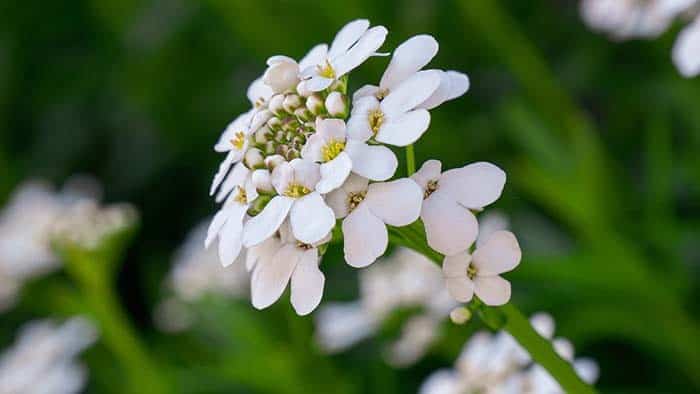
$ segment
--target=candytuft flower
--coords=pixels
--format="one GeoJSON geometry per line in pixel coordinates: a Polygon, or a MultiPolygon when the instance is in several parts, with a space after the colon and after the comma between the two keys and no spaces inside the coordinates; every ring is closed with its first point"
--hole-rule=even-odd
{"type": "Polygon", "coordinates": [[[445,257],[443,264],[443,271],[450,294],[457,300],[461,302],[469,302],[475,293],[486,305],[503,305],[509,301],[511,293],[510,283],[499,275],[512,270],[519,264],[521,257],[521,251],[516,238],[513,234],[507,231],[497,231],[483,245],[475,250],[473,254],[465,251],[455,255],[445,257]]]}
{"type": "Polygon", "coordinates": [[[436,160],[428,160],[411,178],[419,184],[423,190],[425,199],[421,211],[421,218],[425,226],[428,244],[437,251],[446,255],[453,255],[468,249],[476,239],[478,232],[478,224],[474,215],[470,210],[479,211],[499,198],[503,189],[506,179],[506,174],[499,168],[492,164],[484,162],[477,162],[458,169],[451,169],[441,174],[442,164],[436,160]]]}

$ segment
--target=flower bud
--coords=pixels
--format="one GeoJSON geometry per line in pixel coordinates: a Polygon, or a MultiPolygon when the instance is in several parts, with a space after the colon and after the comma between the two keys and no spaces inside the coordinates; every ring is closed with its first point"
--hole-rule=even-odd
{"type": "Polygon", "coordinates": [[[300,120],[304,122],[306,122],[312,119],[314,117],[308,109],[304,107],[299,107],[301,108],[297,108],[294,112],[294,115],[300,120]]]}
{"type": "Polygon", "coordinates": [[[294,113],[295,109],[296,109],[302,105],[302,101],[300,97],[298,95],[294,94],[290,94],[286,95],[283,102],[283,106],[285,110],[289,113],[294,113]]]}
{"type": "Polygon", "coordinates": [[[453,323],[460,325],[464,324],[469,321],[472,315],[471,311],[465,307],[458,307],[453,309],[450,313],[450,318],[453,323]]]}
{"type": "Polygon", "coordinates": [[[307,81],[302,81],[297,85],[296,89],[298,94],[302,97],[307,97],[311,96],[314,92],[313,92],[307,88],[307,81]]]}
{"type": "Polygon", "coordinates": [[[307,98],[306,103],[306,107],[312,114],[317,115],[324,111],[324,101],[319,94],[313,94],[307,98]]]}
{"type": "Polygon", "coordinates": [[[283,156],[282,156],[278,154],[274,154],[265,158],[265,165],[268,169],[269,171],[273,171],[278,165],[286,161],[283,156]]]}
{"type": "Polygon", "coordinates": [[[265,144],[264,151],[266,155],[271,155],[275,153],[276,151],[276,145],[275,141],[269,141],[265,144]]]}
{"type": "Polygon", "coordinates": [[[252,172],[251,179],[254,186],[258,191],[269,192],[273,192],[274,190],[271,181],[270,171],[266,169],[258,169],[252,172]]]}
{"type": "Polygon", "coordinates": [[[275,93],[282,93],[295,87],[299,82],[298,73],[299,75],[299,67],[296,61],[286,56],[273,56],[267,60],[268,67],[263,76],[263,82],[271,88],[275,93]]]}
{"type": "Polygon", "coordinates": [[[279,116],[283,115],[285,110],[284,109],[283,104],[285,96],[282,94],[277,94],[273,96],[270,99],[268,106],[269,109],[274,115],[279,116]]]}
{"type": "Polygon", "coordinates": [[[289,149],[286,154],[287,160],[289,160],[290,161],[300,157],[301,156],[299,150],[292,148],[293,149],[289,149]]]}
{"type": "Polygon", "coordinates": [[[255,132],[255,142],[258,144],[263,144],[267,143],[272,133],[269,128],[265,125],[262,126],[262,127],[255,132]]]}
{"type": "Polygon", "coordinates": [[[261,167],[264,165],[264,158],[261,150],[254,148],[250,148],[246,153],[244,157],[244,163],[249,169],[253,169],[261,167]]]}
{"type": "Polygon", "coordinates": [[[346,98],[339,92],[335,91],[330,93],[327,97],[325,101],[325,106],[329,114],[334,117],[345,117],[347,114],[347,105],[346,98]]]}
{"type": "Polygon", "coordinates": [[[279,130],[282,124],[282,122],[279,118],[275,117],[271,118],[267,121],[267,126],[270,130],[274,131],[279,130]]]}

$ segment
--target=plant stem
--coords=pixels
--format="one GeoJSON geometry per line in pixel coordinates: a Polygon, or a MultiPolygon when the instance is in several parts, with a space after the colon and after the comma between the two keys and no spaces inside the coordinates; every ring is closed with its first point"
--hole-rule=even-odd
{"type": "Polygon", "coordinates": [[[406,156],[407,172],[408,176],[409,176],[413,175],[416,171],[415,156],[414,148],[413,144],[406,146],[406,156]]]}
{"type": "MultiPolygon", "coordinates": [[[[511,303],[499,307],[493,308],[481,305],[479,307],[483,313],[497,318],[486,323],[492,326],[492,321],[499,321],[503,322],[501,329],[505,330],[516,339],[521,346],[530,354],[533,360],[545,368],[554,379],[558,382],[565,392],[570,393],[592,394],[596,392],[593,388],[581,380],[574,370],[571,364],[563,359],[555,352],[551,343],[539,335],[515,305],[511,303]]],[[[442,256],[427,245],[424,230],[421,223],[419,221],[409,226],[390,229],[390,238],[393,242],[412,249],[424,255],[437,264],[441,264],[442,256]],[[417,235],[422,232],[422,237],[417,235]]]]}

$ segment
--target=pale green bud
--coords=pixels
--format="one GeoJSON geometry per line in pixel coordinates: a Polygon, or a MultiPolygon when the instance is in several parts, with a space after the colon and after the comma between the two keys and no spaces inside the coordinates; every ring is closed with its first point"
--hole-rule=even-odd
{"type": "Polygon", "coordinates": [[[343,118],[347,116],[347,109],[348,111],[347,101],[346,97],[339,92],[335,91],[330,93],[327,97],[325,101],[325,105],[326,109],[331,116],[339,118],[343,118]]]}
{"type": "Polygon", "coordinates": [[[295,94],[289,94],[287,95],[286,95],[283,102],[283,106],[285,110],[289,113],[294,113],[294,111],[302,105],[302,102],[301,97],[295,94]]]}
{"type": "Polygon", "coordinates": [[[317,115],[321,114],[324,110],[324,101],[322,97],[318,94],[313,94],[307,98],[306,103],[306,107],[312,114],[317,115]]]}

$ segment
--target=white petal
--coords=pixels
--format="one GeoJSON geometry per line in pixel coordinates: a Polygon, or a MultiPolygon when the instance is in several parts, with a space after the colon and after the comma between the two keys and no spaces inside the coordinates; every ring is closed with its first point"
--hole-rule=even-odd
{"type": "Polygon", "coordinates": [[[428,244],[435,250],[445,255],[452,255],[468,249],[476,239],[478,232],[478,224],[475,216],[467,209],[458,204],[453,200],[439,191],[434,193],[424,201],[421,213],[421,217],[425,226],[428,244]]]}
{"type": "Polygon", "coordinates": [[[332,118],[328,119],[321,119],[319,118],[316,123],[316,132],[322,136],[327,141],[337,141],[344,142],[346,139],[346,127],[345,122],[341,119],[336,119],[332,118]]]}
{"type": "Polygon", "coordinates": [[[296,184],[300,184],[313,191],[320,179],[320,165],[309,160],[295,159],[289,163],[293,170],[293,182],[296,184]]]}
{"type": "Polygon", "coordinates": [[[252,119],[250,124],[249,133],[252,133],[256,131],[264,124],[273,116],[272,112],[266,109],[263,109],[257,112],[256,112],[252,119]]]}
{"type": "Polygon", "coordinates": [[[309,138],[302,149],[301,154],[304,159],[316,162],[322,162],[322,149],[327,142],[325,138],[319,133],[313,133],[309,138]]]}
{"type": "Polygon", "coordinates": [[[438,181],[440,177],[442,166],[440,161],[436,160],[429,160],[424,162],[420,169],[410,177],[424,190],[428,189],[427,188],[428,182],[433,181],[438,181]]]}
{"type": "Polygon", "coordinates": [[[381,126],[376,136],[377,141],[392,145],[401,147],[409,145],[417,141],[428,128],[430,121],[430,115],[427,110],[421,109],[417,109],[400,116],[388,119],[386,123],[381,126]]]}
{"type": "Polygon", "coordinates": [[[320,304],[323,294],[325,279],[324,275],[319,268],[318,252],[315,248],[304,252],[304,253],[291,278],[291,302],[298,315],[303,316],[309,314],[320,304]]]}
{"type": "Polygon", "coordinates": [[[249,87],[247,91],[247,96],[251,104],[255,106],[255,102],[261,99],[265,101],[269,100],[273,93],[272,89],[263,82],[262,77],[255,80],[249,87]]]}
{"type": "MultiPolygon", "coordinates": [[[[250,171],[242,162],[238,162],[234,167],[232,171],[228,174],[219,191],[217,195],[215,200],[217,203],[223,201],[236,186],[243,186],[250,173],[250,171]]],[[[253,198],[251,197],[250,202],[253,198]]]]}
{"type": "Polygon", "coordinates": [[[480,209],[496,201],[500,196],[506,181],[506,173],[498,167],[490,163],[484,162],[476,162],[461,168],[449,170],[442,174],[439,183],[440,190],[445,192],[465,207],[472,209],[480,209]]]}
{"type": "Polygon", "coordinates": [[[410,78],[396,86],[382,102],[381,106],[383,111],[390,116],[397,116],[415,108],[433,94],[440,84],[442,71],[436,70],[426,70],[413,74],[410,78]]]}
{"type": "Polygon", "coordinates": [[[315,74],[313,77],[305,82],[306,89],[310,91],[315,92],[321,91],[327,88],[332,84],[333,80],[328,78],[322,77],[315,74]]]}
{"type": "Polygon", "coordinates": [[[446,278],[446,285],[449,293],[453,298],[459,302],[465,303],[471,301],[474,293],[474,282],[465,275],[461,277],[454,277],[446,278]]]}
{"type": "Polygon", "coordinates": [[[365,203],[362,203],[346,217],[342,223],[342,227],[344,239],[344,252],[346,262],[351,266],[357,268],[362,268],[371,264],[379,257],[384,254],[388,245],[388,232],[384,223],[378,218],[372,214],[365,203]]]}
{"type": "Polygon", "coordinates": [[[511,232],[505,231],[497,231],[479,248],[473,254],[473,261],[475,266],[478,270],[478,274],[487,276],[496,275],[513,270],[519,264],[521,257],[521,251],[516,238],[511,232]]]}
{"type": "Polygon", "coordinates": [[[378,91],[378,86],[370,85],[365,85],[353,92],[352,100],[353,98],[353,103],[360,99],[364,97],[374,97],[375,95],[378,91]]]}
{"type": "Polygon", "coordinates": [[[285,245],[278,251],[270,261],[259,263],[251,280],[252,305],[258,309],[263,309],[271,305],[278,300],[284,291],[288,282],[302,255],[295,245],[285,245]]]}
{"type": "Polygon", "coordinates": [[[419,108],[432,109],[440,105],[445,102],[461,96],[469,89],[469,80],[466,74],[454,71],[448,71],[446,72],[441,72],[441,81],[440,85],[430,97],[418,106],[419,108]]]}
{"type": "Polygon", "coordinates": [[[334,190],[326,195],[325,198],[327,204],[333,211],[335,215],[336,219],[341,219],[348,215],[349,211],[348,202],[349,195],[342,187],[341,188],[334,190]]]}
{"type": "Polygon", "coordinates": [[[355,174],[351,174],[346,181],[342,187],[345,192],[349,194],[350,193],[359,193],[363,191],[367,191],[369,183],[368,179],[355,174]]]}
{"type": "Polygon", "coordinates": [[[392,177],[395,173],[398,165],[398,161],[395,154],[389,148],[379,145],[369,145],[363,142],[348,140],[346,144],[345,150],[351,159],[352,171],[359,175],[374,181],[383,181],[392,177]]]}
{"type": "Polygon", "coordinates": [[[508,281],[499,276],[483,276],[477,275],[474,280],[474,290],[476,294],[486,305],[493,306],[498,306],[506,304],[510,300],[511,292],[511,286],[508,281]]]}
{"type": "Polygon", "coordinates": [[[359,19],[350,22],[343,27],[336,35],[331,45],[328,55],[329,58],[333,59],[340,55],[344,54],[352,45],[356,43],[367,30],[370,24],[368,20],[364,19],[359,19]]]}
{"type": "Polygon", "coordinates": [[[328,193],[340,187],[345,181],[350,174],[353,163],[347,152],[341,152],[336,158],[320,166],[321,175],[321,179],[316,186],[316,189],[319,193],[324,194],[328,193]]]}
{"type": "Polygon", "coordinates": [[[451,256],[445,256],[442,267],[443,274],[446,278],[467,277],[467,270],[471,262],[471,256],[466,250],[451,256]]]}
{"type": "Polygon", "coordinates": [[[259,261],[270,261],[274,256],[282,245],[281,244],[278,238],[273,236],[258,245],[248,248],[246,254],[246,269],[250,272],[257,265],[259,261]]]}
{"type": "Polygon", "coordinates": [[[295,200],[291,198],[282,196],[276,196],[266,206],[261,213],[247,221],[244,227],[243,238],[243,242],[244,246],[249,247],[259,244],[269,238],[278,230],[282,223],[286,218],[295,200]]]}
{"type": "Polygon", "coordinates": [[[235,261],[239,254],[241,249],[242,243],[243,219],[246,213],[247,206],[243,205],[235,204],[232,209],[231,215],[222,228],[219,237],[219,257],[222,265],[226,267],[230,265],[235,261]]]}
{"type": "Polygon", "coordinates": [[[365,201],[372,213],[382,220],[385,223],[394,226],[405,226],[417,220],[420,214],[423,197],[423,192],[417,184],[412,180],[408,178],[403,178],[394,181],[382,183],[374,183],[369,185],[365,201]]]}
{"type": "Polygon", "coordinates": [[[210,187],[210,195],[214,194],[221,183],[224,179],[234,161],[235,156],[235,152],[229,152],[224,160],[220,165],[218,170],[214,177],[214,178],[210,187]]]}
{"type": "Polygon", "coordinates": [[[291,210],[290,217],[290,223],[295,237],[300,241],[307,244],[313,244],[325,237],[332,229],[335,224],[335,216],[333,210],[328,207],[319,193],[314,192],[296,200],[291,210]]]}
{"type": "Polygon", "coordinates": [[[227,152],[232,149],[231,139],[233,139],[236,133],[243,131],[246,132],[251,121],[254,110],[252,109],[242,114],[229,123],[224,131],[221,135],[217,143],[214,148],[216,152],[227,152]]]}
{"type": "Polygon", "coordinates": [[[591,384],[595,383],[599,377],[600,371],[598,364],[594,360],[587,358],[579,358],[574,361],[574,368],[576,372],[586,383],[591,384]]]}
{"type": "Polygon", "coordinates": [[[696,21],[681,31],[673,48],[673,60],[680,73],[684,76],[690,78],[700,74],[700,16],[696,21]]]}
{"type": "Polygon", "coordinates": [[[320,44],[313,47],[299,62],[299,69],[304,70],[310,67],[322,64],[327,57],[328,47],[326,44],[320,44]]]}
{"type": "Polygon", "coordinates": [[[380,84],[381,88],[390,90],[405,80],[428,64],[437,53],[439,47],[437,42],[431,35],[417,35],[409,39],[397,47],[387,68],[382,77],[380,84]]]}
{"type": "Polygon", "coordinates": [[[232,206],[224,206],[216,213],[211,222],[208,228],[204,246],[206,250],[214,240],[218,237],[219,233],[231,214],[232,206]]]}
{"type": "Polygon", "coordinates": [[[373,96],[365,96],[353,102],[353,107],[350,118],[347,124],[347,133],[350,138],[355,140],[364,142],[371,138],[374,134],[369,122],[369,116],[370,112],[379,108],[379,101],[373,96]]]}
{"type": "Polygon", "coordinates": [[[274,167],[271,176],[271,182],[277,193],[282,194],[285,192],[288,187],[294,180],[294,170],[290,163],[285,161],[274,167]]]}
{"type": "Polygon", "coordinates": [[[465,94],[469,90],[470,86],[470,82],[469,77],[465,74],[457,71],[451,70],[446,71],[450,80],[450,91],[447,100],[452,100],[461,96],[465,94]]]}
{"type": "Polygon", "coordinates": [[[332,64],[337,78],[339,78],[360,65],[377,51],[384,41],[388,32],[386,28],[382,26],[375,26],[362,35],[358,42],[354,45],[345,53],[336,58],[331,53],[332,64]]]}

